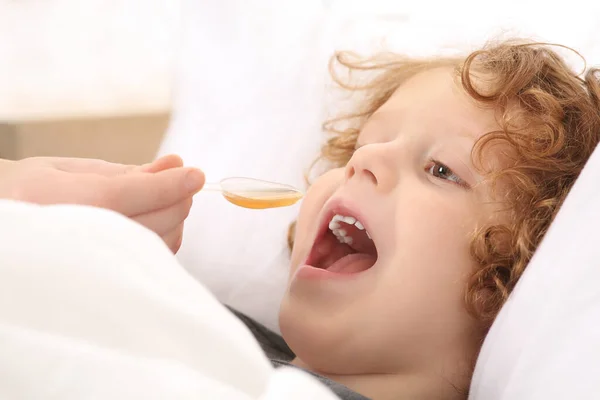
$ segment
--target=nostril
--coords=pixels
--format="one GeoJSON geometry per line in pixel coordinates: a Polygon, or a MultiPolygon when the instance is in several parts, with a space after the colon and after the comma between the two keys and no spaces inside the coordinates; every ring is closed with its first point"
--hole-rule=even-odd
{"type": "Polygon", "coordinates": [[[360,174],[360,179],[367,179],[372,183],[377,186],[378,182],[376,175],[371,171],[367,169],[358,169],[358,170],[351,166],[347,166],[346,171],[346,179],[350,179],[356,176],[358,179],[357,172],[359,176],[360,174]]]}
{"type": "Polygon", "coordinates": [[[348,166],[346,172],[346,178],[349,179],[353,177],[355,175],[355,171],[354,167],[348,166]]]}
{"type": "Polygon", "coordinates": [[[368,179],[374,184],[377,185],[378,183],[378,181],[375,175],[369,170],[363,170],[363,172],[368,179]]]}

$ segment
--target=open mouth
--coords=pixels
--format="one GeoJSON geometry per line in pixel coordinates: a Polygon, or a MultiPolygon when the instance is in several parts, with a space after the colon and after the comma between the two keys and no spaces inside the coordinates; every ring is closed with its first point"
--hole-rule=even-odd
{"type": "Polygon", "coordinates": [[[362,222],[352,215],[332,214],[330,218],[326,219],[322,228],[316,239],[306,263],[312,267],[336,273],[353,274],[368,270],[376,263],[378,255],[376,246],[362,222]]]}

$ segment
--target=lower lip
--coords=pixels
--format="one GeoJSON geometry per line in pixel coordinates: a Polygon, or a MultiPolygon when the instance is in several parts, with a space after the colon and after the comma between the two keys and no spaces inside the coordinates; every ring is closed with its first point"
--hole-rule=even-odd
{"type": "Polygon", "coordinates": [[[306,264],[299,267],[294,277],[300,279],[313,280],[336,279],[340,279],[344,278],[347,279],[356,274],[345,274],[333,272],[321,268],[317,268],[306,264]]]}
{"type": "Polygon", "coordinates": [[[351,280],[363,275],[375,267],[373,266],[363,271],[357,272],[352,272],[348,273],[340,272],[336,272],[316,267],[306,264],[299,267],[294,276],[294,277],[299,279],[314,280],[351,280]]]}

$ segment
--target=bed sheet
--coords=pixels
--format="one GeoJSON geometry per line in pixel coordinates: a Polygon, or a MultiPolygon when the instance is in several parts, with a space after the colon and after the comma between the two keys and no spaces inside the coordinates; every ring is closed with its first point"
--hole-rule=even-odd
{"type": "Polygon", "coordinates": [[[0,398],[5,399],[185,399],[336,399],[325,387],[308,375],[293,369],[274,370],[247,328],[228,311],[199,283],[182,268],[158,236],[139,225],[113,212],[88,207],[68,206],[41,206],[7,201],[0,201],[0,326],[0,398]]]}

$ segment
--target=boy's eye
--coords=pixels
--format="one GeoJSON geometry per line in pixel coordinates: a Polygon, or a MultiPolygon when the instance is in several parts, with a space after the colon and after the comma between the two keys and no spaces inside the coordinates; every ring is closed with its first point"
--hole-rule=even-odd
{"type": "Polygon", "coordinates": [[[449,181],[463,187],[468,187],[468,184],[464,181],[457,175],[448,167],[444,164],[438,161],[432,160],[430,164],[428,165],[427,172],[437,178],[449,181]]]}

